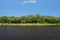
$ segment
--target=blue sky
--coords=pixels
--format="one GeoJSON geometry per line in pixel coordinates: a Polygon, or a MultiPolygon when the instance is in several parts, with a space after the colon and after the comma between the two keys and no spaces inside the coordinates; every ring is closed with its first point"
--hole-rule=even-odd
{"type": "Polygon", "coordinates": [[[60,16],[60,0],[0,0],[0,16],[21,16],[33,14],[36,15],[34,14],[40,13],[40,15],[44,15],[55,16],[60,16]]]}

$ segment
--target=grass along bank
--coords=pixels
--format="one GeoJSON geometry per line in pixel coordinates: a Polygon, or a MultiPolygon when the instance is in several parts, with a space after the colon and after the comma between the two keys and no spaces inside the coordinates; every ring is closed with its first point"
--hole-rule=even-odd
{"type": "Polygon", "coordinates": [[[60,26],[60,24],[44,24],[32,23],[20,24],[15,24],[11,23],[13,24],[4,23],[0,23],[0,26],[17,26],[15,27],[20,26],[37,26],[35,27],[40,26],[40,27],[45,26],[51,26],[49,27],[56,26],[60,26]]]}

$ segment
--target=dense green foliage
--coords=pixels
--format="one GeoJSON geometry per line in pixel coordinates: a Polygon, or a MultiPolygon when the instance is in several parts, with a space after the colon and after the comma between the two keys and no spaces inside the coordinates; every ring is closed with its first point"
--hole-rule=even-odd
{"type": "Polygon", "coordinates": [[[12,16],[7,17],[9,16],[0,16],[0,23],[60,23],[60,17],[48,16],[41,16],[38,14],[34,15],[31,15],[18,17],[12,16]]]}

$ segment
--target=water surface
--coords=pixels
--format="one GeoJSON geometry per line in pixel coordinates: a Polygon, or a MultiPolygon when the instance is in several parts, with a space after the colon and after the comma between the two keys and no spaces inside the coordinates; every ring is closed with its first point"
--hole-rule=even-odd
{"type": "Polygon", "coordinates": [[[0,40],[60,40],[60,27],[0,27],[0,40]]]}

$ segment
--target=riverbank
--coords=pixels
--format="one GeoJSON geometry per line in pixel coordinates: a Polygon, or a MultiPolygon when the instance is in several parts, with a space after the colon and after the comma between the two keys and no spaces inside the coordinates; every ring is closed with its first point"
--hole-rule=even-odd
{"type": "Polygon", "coordinates": [[[56,26],[60,26],[60,24],[34,24],[36,23],[30,24],[12,24],[4,23],[0,23],[0,26],[17,26],[15,27],[20,26],[32,26],[37,27],[38,26],[42,27],[43,25],[43,27],[48,26],[46,27],[51,26],[49,27],[53,26],[51,27],[56,26]]]}

